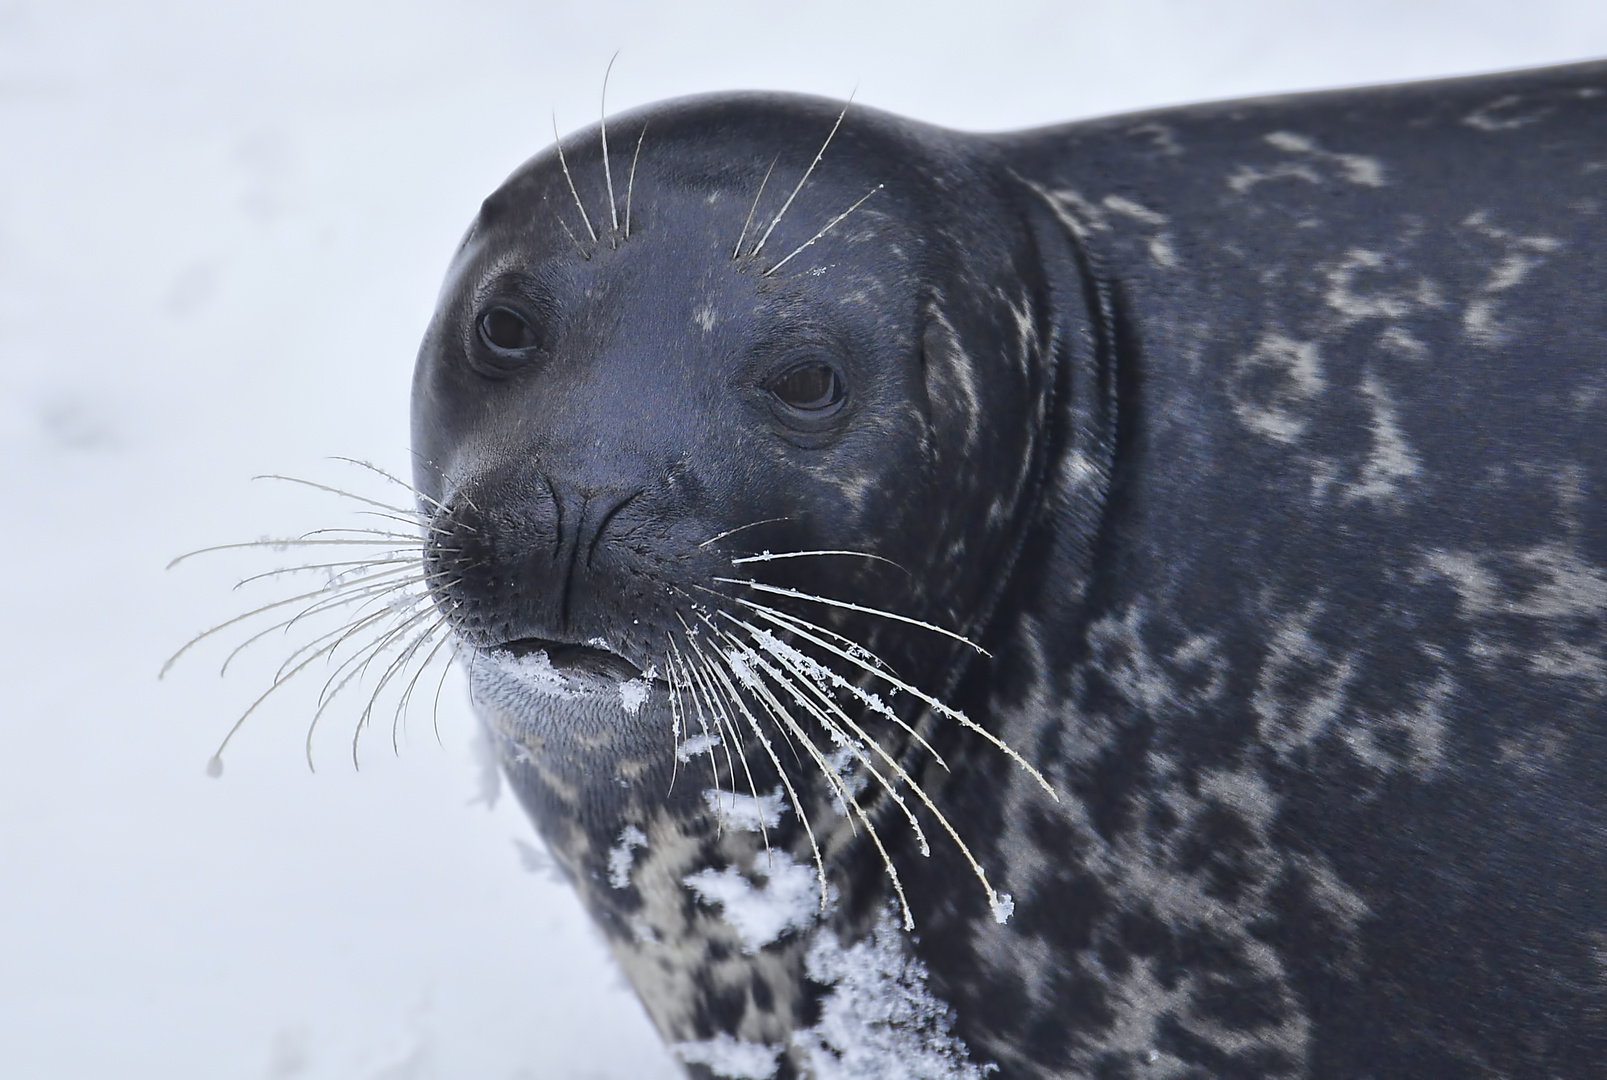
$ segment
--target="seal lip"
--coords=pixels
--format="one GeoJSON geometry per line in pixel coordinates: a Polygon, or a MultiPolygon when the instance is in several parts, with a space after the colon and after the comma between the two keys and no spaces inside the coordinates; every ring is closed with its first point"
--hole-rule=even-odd
{"type": "Polygon", "coordinates": [[[635,664],[606,646],[600,639],[587,644],[530,637],[511,640],[484,647],[483,651],[509,657],[516,660],[542,653],[553,670],[564,676],[590,678],[612,682],[644,681],[644,673],[635,664]]]}

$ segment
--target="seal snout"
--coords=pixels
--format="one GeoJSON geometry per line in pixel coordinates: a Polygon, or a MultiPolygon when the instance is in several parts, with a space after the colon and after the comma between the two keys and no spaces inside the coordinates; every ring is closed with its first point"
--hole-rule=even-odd
{"type": "Polygon", "coordinates": [[[623,563],[631,556],[608,542],[632,496],[561,498],[558,485],[511,474],[464,487],[440,507],[429,525],[425,560],[430,589],[441,614],[466,644],[525,658],[543,652],[554,669],[624,681],[641,678],[651,664],[635,652],[631,620],[620,613],[629,610],[629,583],[641,579],[641,568],[623,563]]]}

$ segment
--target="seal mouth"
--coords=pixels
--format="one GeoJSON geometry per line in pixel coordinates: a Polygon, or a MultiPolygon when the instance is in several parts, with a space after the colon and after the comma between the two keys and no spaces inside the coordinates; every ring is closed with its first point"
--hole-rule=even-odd
{"type": "Polygon", "coordinates": [[[598,640],[590,644],[582,644],[538,638],[522,638],[490,646],[488,650],[508,654],[516,658],[526,658],[543,652],[553,669],[565,675],[589,676],[600,679],[624,682],[644,679],[644,674],[640,668],[598,640]]]}

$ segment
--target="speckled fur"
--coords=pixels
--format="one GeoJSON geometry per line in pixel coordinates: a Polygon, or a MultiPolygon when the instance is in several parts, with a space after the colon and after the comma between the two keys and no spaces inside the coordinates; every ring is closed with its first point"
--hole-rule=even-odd
{"type": "MultiPolygon", "coordinates": [[[[675,763],[663,693],[633,718],[594,702],[556,706],[478,694],[508,774],[664,1033],[696,1075],[850,1076],[881,1054],[879,1077],[1593,1078],[1607,1052],[1607,64],[1484,78],[1177,109],[1018,134],[966,137],[853,110],[810,193],[817,208],[777,257],[878,181],[888,193],[788,267],[792,290],[882,318],[880,334],[918,336],[920,389],[855,422],[874,436],[835,457],[744,434],[740,459],[833,542],[866,544],[915,571],[894,593],[903,612],[969,633],[989,657],[896,626],[845,616],[832,623],[1019,750],[1060,793],[1057,802],[977,735],[896,700],[949,766],[941,769],[889,725],[877,729],[962,833],[1015,913],[1000,925],[961,858],[925,815],[933,853],[924,859],[888,800],[862,787],[904,883],[917,929],[902,935],[880,860],[805,760],[783,759],[821,841],[831,898],[757,946],[689,877],[730,872],[760,890],[783,868],[812,865],[795,808],[764,836],[709,813],[707,757],[675,763]],[[841,1023],[867,995],[900,1002],[847,1050],[841,1023]],[[849,989],[849,956],[879,990],[849,989]],[[874,450],[880,438],[909,449],[896,461],[874,450]]],[[[594,395],[614,430],[667,451],[531,449],[466,405],[494,395],[450,373],[455,309],[446,303],[422,355],[414,416],[420,486],[454,509],[498,470],[583,469],[590,483],[649,489],[602,539],[593,623],[643,669],[657,656],[620,622],[652,619],[630,590],[710,579],[699,543],[768,511],[691,496],[734,460],[676,433],[677,416],[594,395]]],[[[830,123],[829,106],[778,97],[675,104],[650,117],[644,164],[658,131],[773,109],[779,130],[830,123]]],[[[687,363],[716,364],[673,336],[707,338],[780,309],[738,309],[711,295],[610,300],[688,314],[664,346],[687,363]]],[[[707,199],[739,224],[774,148],[737,143],[707,199]]],[[[517,176],[487,207],[564,208],[548,162],[517,176]]],[[[814,563],[793,580],[834,596],[890,587],[861,568],[814,563]]],[[[692,211],[638,178],[639,220],[692,211]]],[[[503,586],[484,586],[485,619],[507,615],[503,586]]],[[[759,794],[780,779],[749,743],[759,794]]],[[[479,273],[472,232],[453,293],[479,273]]],[[[531,548],[565,542],[530,525],[531,548]]]]}

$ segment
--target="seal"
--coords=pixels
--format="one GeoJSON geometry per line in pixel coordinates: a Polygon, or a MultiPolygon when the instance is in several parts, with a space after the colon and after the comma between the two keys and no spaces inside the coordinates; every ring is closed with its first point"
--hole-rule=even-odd
{"type": "Polygon", "coordinates": [[[1588,1077],[1607,1054],[1607,63],[1477,78],[1188,107],[1002,135],[963,134],[818,99],[757,93],[684,99],[615,118],[537,155],[486,200],[456,255],[416,364],[412,419],[430,595],[466,650],[472,693],[508,779],[679,1059],[698,1077],[1588,1077]]]}

